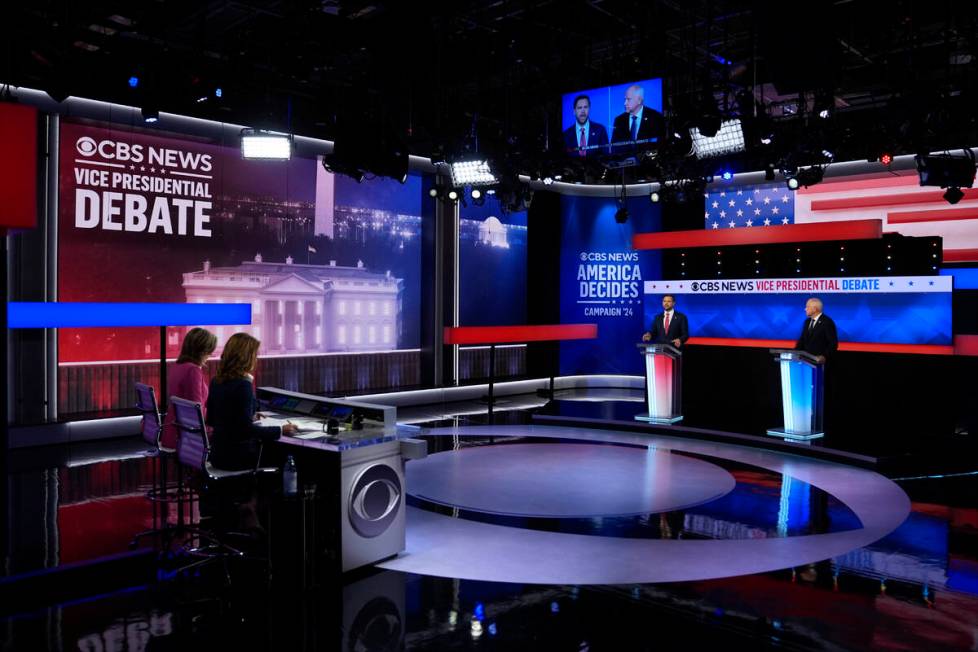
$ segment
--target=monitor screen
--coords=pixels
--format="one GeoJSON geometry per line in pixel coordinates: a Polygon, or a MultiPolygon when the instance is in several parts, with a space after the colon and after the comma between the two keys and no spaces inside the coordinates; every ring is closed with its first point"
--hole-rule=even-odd
{"type": "Polygon", "coordinates": [[[657,78],[574,92],[562,96],[562,146],[569,155],[586,157],[625,151],[643,146],[647,147],[654,146],[661,138],[664,132],[662,78],[657,78]]]}

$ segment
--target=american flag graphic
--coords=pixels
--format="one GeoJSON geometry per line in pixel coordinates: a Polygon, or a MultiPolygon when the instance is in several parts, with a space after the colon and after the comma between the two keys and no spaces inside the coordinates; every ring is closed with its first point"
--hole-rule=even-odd
{"type": "Polygon", "coordinates": [[[945,262],[965,262],[978,261],[978,188],[963,189],[965,197],[955,206],[943,200],[944,189],[932,187],[920,187],[918,174],[912,170],[894,173],[846,176],[827,179],[818,185],[793,191],[787,189],[783,183],[726,188],[705,194],[705,229],[758,227],[868,219],[882,219],[883,232],[893,232],[908,236],[941,236],[943,240],[945,262]]]}
{"type": "Polygon", "coordinates": [[[786,225],[795,223],[794,193],[786,188],[784,184],[768,184],[766,185],[725,189],[705,194],[705,227],[709,229],[737,228],[742,227],[750,228],[786,225]]]}

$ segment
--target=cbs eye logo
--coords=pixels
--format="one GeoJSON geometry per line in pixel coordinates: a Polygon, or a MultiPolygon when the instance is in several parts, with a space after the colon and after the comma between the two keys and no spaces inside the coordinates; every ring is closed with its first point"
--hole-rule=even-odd
{"type": "Polygon", "coordinates": [[[76,148],[79,154],[83,156],[91,156],[95,154],[97,149],[97,143],[93,138],[85,136],[79,139],[76,144],[76,148]]]}
{"type": "Polygon", "coordinates": [[[695,282],[691,284],[691,290],[695,292],[699,290],[699,283],[695,282]]]}
{"type": "Polygon", "coordinates": [[[398,514],[402,492],[401,483],[395,471],[387,465],[378,464],[365,469],[356,480],[350,493],[348,515],[352,527],[364,538],[373,538],[382,534],[387,530],[398,514]]]}

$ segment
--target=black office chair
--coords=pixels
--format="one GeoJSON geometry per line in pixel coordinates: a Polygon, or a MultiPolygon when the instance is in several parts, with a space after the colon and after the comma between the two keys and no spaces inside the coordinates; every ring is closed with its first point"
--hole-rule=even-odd
{"type": "Polygon", "coordinates": [[[184,501],[192,500],[192,495],[182,483],[182,473],[178,467],[176,484],[171,484],[168,480],[168,461],[175,456],[176,450],[163,446],[161,442],[164,421],[164,417],[160,411],[154,387],[141,383],[135,383],[136,407],[142,415],[141,433],[144,440],[149,446],[147,456],[153,458],[152,471],[152,487],[146,494],[146,498],[151,502],[153,517],[152,528],[136,534],[130,542],[130,547],[136,547],[140,539],[150,536],[164,538],[172,535],[173,529],[169,522],[170,505],[176,504],[178,508],[178,523],[182,526],[184,501]]]}
{"type": "MultiPolygon", "coordinates": [[[[204,492],[223,483],[249,478],[255,478],[259,475],[278,473],[278,469],[273,467],[259,467],[242,470],[226,470],[215,467],[209,462],[211,448],[200,404],[177,397],[170,397],[175,411],[175,423],[179,433],[177,457],[181,464],[200,472],[205,485],[204,492]]],[[[190,554],[202,557],[205,561],[216,558],[245,557],[244,552],[222,541],[222,536],[214,531],[196,527],[187,529],[195,535],[185,550],[190,554]]],[[[233,532],[226,532],[224,537],[235,536],[244,536],[233,532]]]]}

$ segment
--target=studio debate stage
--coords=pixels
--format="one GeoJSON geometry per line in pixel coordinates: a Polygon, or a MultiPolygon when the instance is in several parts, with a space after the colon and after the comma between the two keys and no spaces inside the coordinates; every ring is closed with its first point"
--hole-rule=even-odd
{"type": "Polygon", "coordinates": [[[786,452],[755,448],[729,443],[599,429],[533,425],[489,426],[433,428],[422,435],[455,440],[452,449],[407,463],[407,548],[400,556],[380,564],[383,568],[425,575],[487,581],[550,584],[623,584],[699,580],[765,572],[822,561],[873,543],[896,529],[910,513],[910,499],[897,485],[874,471],[786,452]],[[492,436],[496,444],[460,446],[468,437],[482,441],[492,436]]]}

